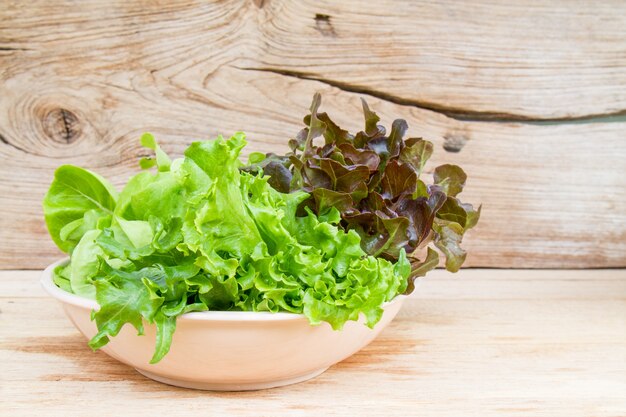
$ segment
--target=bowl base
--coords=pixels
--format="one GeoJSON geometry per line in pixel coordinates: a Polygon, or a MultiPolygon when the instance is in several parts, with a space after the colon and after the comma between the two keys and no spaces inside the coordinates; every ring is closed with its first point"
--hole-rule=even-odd
{"type": "Polygon", "coordinates": [[[299,383],[309,380],[318,376],[328,369],[328,367],[320,369],[291,378],[259,382],[245,383],[221,383],[211,382],[193,381],[180,379],[170,378],[158,375],[151,372],[135,368],[139,373],[151,379],[166,384],[186,388],[215,391],[242,391],[259,390],[272,388],[299,383]]]}

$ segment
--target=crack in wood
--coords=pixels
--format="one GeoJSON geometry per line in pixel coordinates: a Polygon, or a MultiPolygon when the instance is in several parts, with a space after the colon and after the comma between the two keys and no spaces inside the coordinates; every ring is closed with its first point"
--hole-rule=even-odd
{"type": "Polygon", "coordinates": [[[5,136],[1,134],[0,135],[0,142],[9,146],[17,150],[28,154],[30,153],[29,151],[14,144],[7,140],[5,136]]]}
{"type": "Polygon", "coordinates": [[[74,132],[72,130],[72,122],[70,119],[71,115],[70,114],[67,110],[63,109],[60,110],[61,114],[61,118],[63,126],[63,130],[62,135],[63,139],[69,143],[70,143],[73,136],[74,136],[74,132]]]}
{"type": "Polygon", "coordinates": [[[81,136],[82,130],[79,120],[76,114],[69,110],[62,108],[56,108],[47,113],[43,119],[43,123],[44,131],[48,137],[61,143],[70,144],[77,140],[81,136]]]}
{"type": "Polygon", "coordinates": [[[241,70],[272,73],[304,80],[317,81],[350,93],[363,94],[399,105],[412,107],[437,113],[458,121],[472,122],[515,123],[546,125],[555,124],[578,123],[593,123],[626,122],[626,109],[605,113],[591,114],[580,116],[552,117],[532,117],[525,115],[505,112],[477,111],[444,105],[432,102],[401,97],[365,86],[321,77],[310,73],[269,67],[234,67],[241,70]]]}
{"type": "Polygon", "coordinates": [[[17,48],[4,46],[0,46],[0,51],[30,51],[33,49],[23,48],[17,48]]]}

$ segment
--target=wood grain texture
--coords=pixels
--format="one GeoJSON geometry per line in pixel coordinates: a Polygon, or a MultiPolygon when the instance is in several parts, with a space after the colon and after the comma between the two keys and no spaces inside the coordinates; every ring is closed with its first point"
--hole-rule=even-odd
{"type": "Polygon", "coordinates": [[[576,268],[626,266],[626,120],[615,116],[626,110],[626,45],[623,2],[597,6],[564,2],[525,2],[524,10],[483,0],[472,5],[420,2],[383,3],[375,11],[350,1],[334,4],[270,0],[262,2],[126,2],[34,3],[4,2],[0,18],[0,269],[41,268],[60,256],[45,232],[40,205],[55,168],[64,163],[79,164],[109,177],[120,188],[145,154],[137,139],[144,130],[153,132],[167,151],[178,157],[191,141],[244,130],[249,134],[249,151],[284,151],[288,138],[297,132],[314,91],[323,92],[323,108],[349,129],[360,128],[359,97],[364,96],[389,125],[396,116],[408,119],[411,135],[424,136],[437,144],[432,166],[445,162],[461,164],[470,175],[464,198],[484,206],[482,222],[466,236],[467,266],[576,268]]]}
{"type": "Polygon", "coordinates": [[[401,103],[432,109],[463,118],[493,119],[572,119],[624,113],[626,109],[626,73],[623,69],[626,61],[626,45],[624,38],[626,23],[626,6],[617,0],[600,4],[579,2],[574,7],[571,2],[530,0],[515,3],[491,1],[468,2],[388,1],[375,4],[361,1],[327,1],[288,2],[270,1],[267,8],[268,24],[258,25],[262,38],[270,40],[264,46],[259,61],[250,64],[342,84],[349,88],[371,92],[401,103]]]}
{"type": "Polygon", "coordinates": [[[0,410],[10,416],[144,415],[148,408],[152,413],[179,416],[210,410],[212,415],[299,416],[390,416],[518,416],[617,417],[626,413],[626,270],[566,271],[523,270],[507,271],[468,269],[455,276],[440,270],[425,280],[389,327],[369,346],[310,382],[266,391],[234,393],[212,393],[176,388],[156,383],[101,353],[92,353],[54,300],[45,296],[38,283],[40,271],[0,271],[0,281],[12,283],[11,292],[0,295],[0,360],[4,367],[0,377],[0,410]]]}

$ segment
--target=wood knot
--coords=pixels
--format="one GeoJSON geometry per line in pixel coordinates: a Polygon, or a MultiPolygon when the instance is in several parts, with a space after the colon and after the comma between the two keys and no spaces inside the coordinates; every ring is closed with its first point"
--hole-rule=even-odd
{"type": "Polygon", "coordinates": [[[62,108],[55,108],[43,116],[43,128],[46,135],[53,140],[61,143],[68,144],[72,143],[78,139],[82,132],[82,127],[76,114],[69,110],[62,108]]]}
{"type": "Polygon", "coordinates": [[[444,141],[443,145],[443,149],[449,152],[456,153],[460,152],[465,145],[469,138],[465,134],[459,133],[449,133],[444,136],[444,141]]]}
{"type": "Polygon", "coordinates": [[[319,31],[322,35],[327,36],[336,37],[337,35],[331,21],[331,16],[324,14],[317,13],[314,18],[316,24],[315,29],[319,31]]]}
{"type": "Polygon", "coordinates": [[[252,0],[253,3],[260,9],[261,9],[270,1],[268,0],[252,0]]]}

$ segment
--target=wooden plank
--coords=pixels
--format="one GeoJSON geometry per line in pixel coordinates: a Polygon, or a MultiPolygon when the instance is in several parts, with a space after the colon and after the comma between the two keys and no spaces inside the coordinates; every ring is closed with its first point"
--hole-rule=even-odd
{"type": "Polygon", "coordinates": [[[525,0],[521,2],[389,1],[378,2],[375,7],[357,0],[336,2],[308,0],[304,2],[270,1],[261,16],[270,22],[259,26],[260,38],[266,40],[259,63],[252,60],[250,66],[342,85],[345,89],[370,91],[388,99],[470,118],[493,118],[566,119],[624,113],[626,108],[626,44],[623,37],[626,24],[626,3],[618,1],[573,4],[566,1],[525,0]]]}
{"type": "Polygon", "coordinates": [[[595,116],[622,112],[625,97],[624,44],[620,29],[626,13],[618,13],[623,4],[571,5],[567,2],[525,2],[516,5],[404,2],[371,10],[346,1],[335,4],[273,1],[200,4],[185,1],[157,4],[83,2],[66,6],[41,2],[24,7],[14,2],[0,10],[0,206],[0,269],[42,268],[60,255],[46,235],[40,204],[55,167],[66,162],[81,165],[111,177],[118,187],[125,182],[143,151],[136,140],[143,131],[153,131],[172,155],[179,156],[190,141],[245,129],[250,135],[250,150],[285,151],[287,139],[296,133],[314,90],[325,94],[324,107],[349,129],[360,127],[359,96],[365,96],[388,124],[397,116],[408,119],[411,135],[421,135],[436,142],[435,163],[460,163],[469,172],[466,200],[484,203],[483,220],[466,238],[467,266],[534,268],[626,267],[626,142],[622,139],[626,121],[595,116]],[[512,123],[510,118],[561,119],[591,116],[593,122],[556,124],[512,123]],[[465,111],[462,115],[423,104],[433,102],[465,111]]]}
{"type": "MultiPolygon", "coordinates": [[[[214,415],[279,415],[386,416],[390,415],[479,416],[523,415],[546,416],[623,416],[626,412],[626,401],[623,394],[626,389],[626,287],[615,285],[626,280],[614,271],[515,271],[509,272],[492,270],[460,272],[459,279],[472,286],[478,273],[494,285],[494,297],[486,297],[470,291],[470,295],[446,290],[452,280],[444,278],[430,282],[433,287],[429,294],[408,301],[401,313],[377,340],[357,354],[310,382],[266,391],[235,393],[210,393],[176,388],[151,381],[101,353],[92,353],[53,299],[4,296],[0,298],[0,360],[4,365],[0,376],[0,408],[11,416],[108,414],[143,415],[147,409],[157,413],[177,416],[210,409],[214,415]],[[533,288],[514,299],[501,299],[500,295],[517,293],[525,273],[535,277],[533,288]],[[591,300],[584,291],[573,291],[570,286],[585,283],[604,287],[605,300],[598,291],[591,300]],[[556,284],[568,298],[554,298],[556,284]]],[[[28,279],[11,284],[23,287],[19,293],[29,288],[28,279]]],[[[25,274],[35,276],[37,270],[25,274]]]]}
{"type": "MultiPolygon", "coordinates": [[[[269,69],[323,79],[353,88],[369,89],[390,98],[463,115],[541,119],[589,117],[623,113],[626,109],[626,46],[623,35],[626,24],[626,6],[619,0],[605,1],[600,4],[531,0],[509,4],[484,0],[471,2],[381,1],[375,7],[357,0],[341,1],[223,1],[211,4],[200,4],[186,0],[168,2],[167,6],[148,2],[138,4],[120,1],[105,4],[92,0],[76,4],[71,2],[37,3],[24,7],[14,2],[2,10],[3,24],[0,32],[4,55],[28,56],[9,63],[9,72],[28,69],[27,77],[48,74],[33,57],[42,57],[47,65],[54,66],[58,75],[83,76],[86,67],[93,70],[126,70],[125,78],[138,68],[165,70],[186,85],[191,79],[180,72],[205,76],[224,61],[238,61],[241,66],[269,69]]],[[[203,76],[193,81],[200,84],[203,76]]]]}
{"type": "MultiPolygon", "coordinates": [[[[528,267],[617,267],[626,265],[626,175],[626,142],[622,141],[623,123],[605,123],[541,126],[508,123],[462,122],[431,112],[371,99],[371,104],[388,124],[395,117],[407,118],[411,127],[410,134],[430,138],[437,146],[432,165],[446,162],[461,164],[470,175],[464,199],[484,206],[481,224],[465,238],[469,253],[466,266],[528,267]],[[442,150],[445,138],[458,134],[467,143],[459,153],[449,153],[442,150]]],[[[25,127],[33,121],[29,112],[12,117],[16,103],[9,100],[0,101],[0,116],[11,129],[2,133],[13,145],[0,146],[3,163],[0,169],[0,198],[4,211],[0,221],[0,265],[6,269],[43,267],[60,255],[46,235],[40,204],[55,167],[63,163],[80,164],[111,178],[120,187],[135,169],[137,159],[146,152],[139,147],[137,138],[143,130],[151,130],[172,154],[179,156],[192,139],[213,137],[220,132],[227,134],[245,128],[250,138],[250,150],[284,151],[286,139],[300,128],[299,115],[303,113],[313,92],[320,91],[325,95],[324,109],[336,115],[339,123],[354,130],[360,123],[359,96],[313,81],[294,81],[279,75],[267,73],[256,74],[225,66],[211,75],[212,90],[200,90],[195,93],[206,101],[179,100],[180,90],[165,98],[151,98],[162,82],[166,96],[170,87],[166,78],[155,78],[155,85],[135,90],[111,89],[100,84],[97,76],[86,76],[80,89],[72,93],[75,106],[64,105],[76,113],[78,122],[102,134],[80,134],[73,143],[62,145],[25,127]],[[101,107],[105,101],[116,108],[103,117],[101,107]],[[282,99],[276,100],[275,91],[281,91],[282,99]]],[[[38,95],[39,87],[24,84],[21,98],[38,95]]]]}

